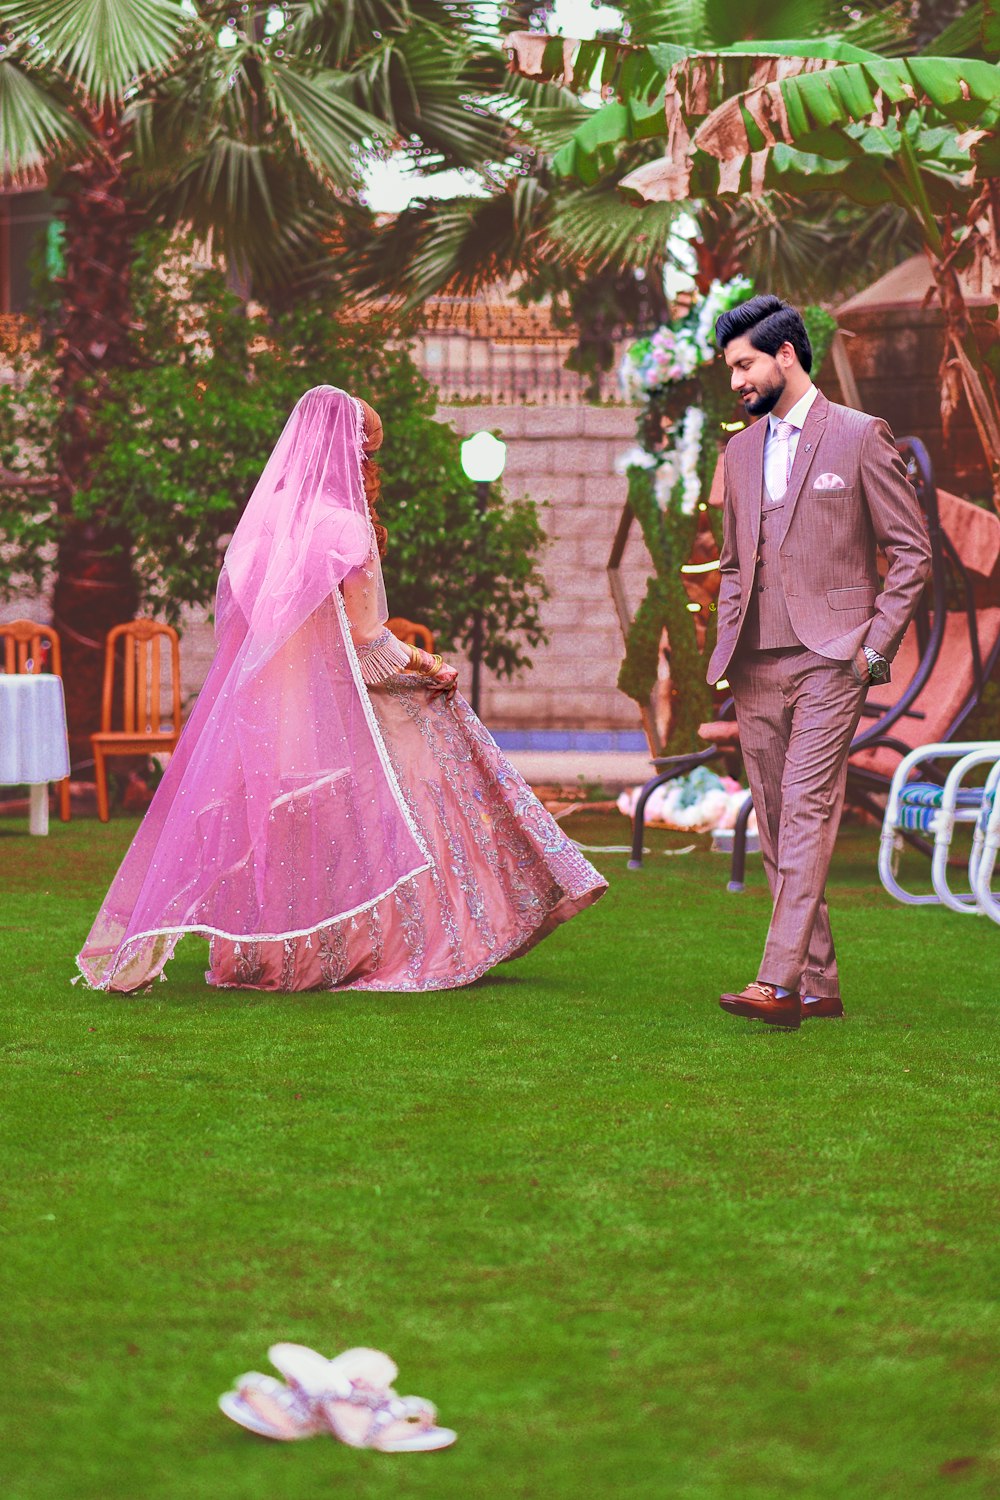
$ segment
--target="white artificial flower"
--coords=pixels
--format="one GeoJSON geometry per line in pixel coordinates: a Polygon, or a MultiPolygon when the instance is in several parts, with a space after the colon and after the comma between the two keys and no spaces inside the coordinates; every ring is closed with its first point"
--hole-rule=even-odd
{"type": "Polygon", "coordinates": [[[660,510],[664,510],[674,501],[674,492],[680,482],[681,488],[679,507],[682,514],[690,516],[694,513],[701,496],[701,483],[699,464],[705,416],[700,407],[690,406],[685,411],[683,418],[672,430],[670,447],[661,459],[654,481],[655,496],[660,510]]]}
{"type": "Polygon", "coordinates": [[[701,362],[701,355],[697,344],[690,330],[684,329],[678,334],[675,353],[676,364],[680,367],[682,378],[692,375],[701,362]]]}
{"type": "Polygon", "coordinates": [[[614,463],[614,470],[616,474],[625,475],[632,466],[647,469],[657,467],[657,458],[636,443],[630,448],[619,454],[614,463]]]}
{"type": "Polygon", "coordinates": [[[675,456],[672,452],[667,452],[664,456],[656,472],[654,483],[655,497],[660,510],[665,511],[670,505],[678,476],[678,472],[675,456]]]}
{"type": "Polygon", "coordinates": [[[698,467],[701,453],[701,443],[705,420],[704,413],[700,407],[690,406],[685,412],[676,449],[683,486],[680,507],[683,514],[688,515],[694,514],[701,492],[701,481],[698,467]]]}
{"type": "Polygon", "coordinates": [[[624,355],[620,363],[618,372],[620,389],[626,401],[633,402],[637,400],[645,394],[645,388],[641,368],[632,357],[630,349],[624,355]]]}
{"type": "Polygon", "coordinates": [[[697,325],[697,341],[705,363],[711,362],[714,358],[715,350],[712,340],[714,326],[720,310],[718,291],[719,285],[718,281],[714,281],[699,310],[697,325]]]}

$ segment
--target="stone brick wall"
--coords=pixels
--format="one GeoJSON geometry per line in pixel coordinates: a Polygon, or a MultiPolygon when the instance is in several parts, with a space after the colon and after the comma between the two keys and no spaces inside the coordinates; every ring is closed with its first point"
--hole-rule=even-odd
{"type": "MultiPolygon", "coordinates": [[[[614,686],[623,654],[622,636],[608,586],[607,561],[626,495],[626,480],[615,473],[615,460],[634,442],[636,414],[632,409],[604,407],[481,406],[441,407],[438,415],[464,437],[480,429],[496,430],[508,445],[504,485],[509,496],[527,495],[546,507],[541,514],[549,541],[541,566],[552,595],[541,611],[550,642],[532,653],[532,670],[510,684],[484,673],[481,711],[484,721],[493,729],[641,730],[637,707],[614,686]]],[[[640,602],[649,570],[648,554],[635,527],[625,558],[623,581],[632,607],[640,602]]]]}

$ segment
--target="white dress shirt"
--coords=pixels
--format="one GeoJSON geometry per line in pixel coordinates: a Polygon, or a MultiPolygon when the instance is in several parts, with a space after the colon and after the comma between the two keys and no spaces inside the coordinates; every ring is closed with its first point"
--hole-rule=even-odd
{"type": "Polygon", "coordinates": [[[789,474],[794,461],[801,432],[809,411],[818,393],[816,386],[811,383],[807,391],[783,418],[778,418],[772,411],[767,419],[769,424],[764,447],[764,478],[767,494],[776,497],[782,496],[786,487],[786,475],[783,467],[786,461],[786,451],[784,445],[777,437],[778,422],[784,420],[794,429],[788,440],[787,466],[789,474]]]}

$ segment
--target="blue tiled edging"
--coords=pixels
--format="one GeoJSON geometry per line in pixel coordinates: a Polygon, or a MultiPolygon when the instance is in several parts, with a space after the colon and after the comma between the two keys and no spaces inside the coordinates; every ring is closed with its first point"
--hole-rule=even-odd
{"type": "Polygon", "coordinates": [[[498,746],[505,751],[641,752],[648,751],[646,739],[642,731],[503,730],[491,732],[498,746]]]}

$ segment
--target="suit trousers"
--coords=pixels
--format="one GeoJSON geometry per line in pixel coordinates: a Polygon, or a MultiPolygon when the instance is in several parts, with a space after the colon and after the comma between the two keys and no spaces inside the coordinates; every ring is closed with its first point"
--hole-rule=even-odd
{"type": "Polygon", "coordinates": [[[761,850],[774,906],[758,979],[809,995],[839,996],[837,965],[825,896],[825,886],[844,802],[848,751],[859,722],[866,688],[855,680],[850,662],[834,661],[803,647],[742,653],[732,662],[729,674],[745,764],[757,818],[761,850]]]}

